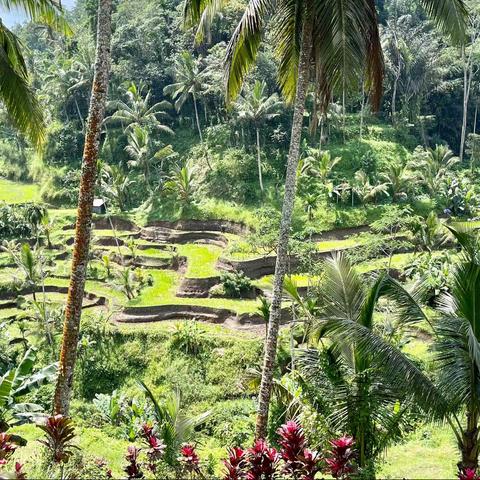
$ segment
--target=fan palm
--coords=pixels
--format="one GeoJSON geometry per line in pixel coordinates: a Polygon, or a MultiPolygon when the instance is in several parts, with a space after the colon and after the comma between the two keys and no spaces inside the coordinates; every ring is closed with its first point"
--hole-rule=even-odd
{"type": "Polygon", "coordinates": [[[381,178],[385,181],[389,188],[392,194],[392,199],[394,202],[403,196],[405,198],[406,195],[409,188],[410,181],[412,180],[411,175],[408,173],[405,165],[392,163],[388,167],[387,171],[386,171],[381,174],[381,178]]]}
{"type": "Polygon", "coordinates": [[[143,85],[138,86],[132,82],[129,86],[126,91],[127,100],[112,102],[111,106],[117,109],[111,116],[105,119],[106,122],[119,122],[125,126],[124,131],[128,132],[137,127],[146,127],[151,126],[158,130],[169,134],[173,134],[173,130],[169,127],[161,123],[160,119],[167,117],[166,109],[171,108],[170,102],[164,101],[158,102],[150,106],[151,96],[151,92],[149,89],[145,95],[143,85]]]}
{"type": "MultiPolygon", "coordinates": [[[[285,191],[278,245],[269,331],[265,352],[262,381],[260,391],[256,433],[257,437],[265,437],[281,311],[282,289],[287,260],[287,248],[295,195],[297,166],[299,157],[306,93],[311,73],[315,72],[316,85],[324,104],[328,102],[334,90],[345,91],[349,85],[358,85],[358,78],[366,78],[374,107],[378,107],[382,88],[383,64],[375,2],[371,0],[350,1],[326,0],[311,1],[287,0],[250,0],[241,19],[234,32],[227,49],[226,60],[226,100],[231,101],[239,93],[244,77],[256,60],[267,22],[271,24],[273,39],[279,61],[278,77],[282,93],[288,102],[293,103],[294,109],[285,183],[285,191]]],[[[419,0],[435,21],[457,41],[464,41],[466,9],[463,0],[419,0]]],[[[225,3],[214,0],[186,0],[184,10],[186,25],[200,24],[199,31],[205,31],[205,24],[212,18],[214,11],[225,3]]]]}
{"type": "Polygon", "coordinates": [[[352,206],[354,201],[354,195],[355,193],[362,203],[366,203],[372,201],[376,199],[378,195],[383,194],[388,196],[388,183],[381,183],[374,185],[372,185],[368,176],[363,170],[360,170],[355,173],[354,182],[352,188],[352,206]]]}
{"type": "MultiPolygon", "coordinates": [[[[45,127],[42,110],[36,98],[33,90],[29,82],[29,77],[20,42],[16,35],[0,22],[0,99],[4,105],[14,126],[23,133],[37,146],[44,140],[45,127]]],[[[59,0],[0,0],[0,7],[9,10],[13,8],[19,8],[25,11],[32,21],[45,23],[55,30],[65,34],[70,34],[71,30],[62,15],[62,9],[59,0]]]]}
{"type": "Polygon", "coordinates": [[[407,414],[414,400],[428,414],[443,414],[446,408],[445,402],[430,380],[406,357],[395,347],[375,332],[375,315],[380,298],[388,294],[396,297],[399,307],[407,307],[410,315],[404,322],[411,324],[424,318],[421,310],[400,285],[386,274],[380,274],[368,288],[346,258],[340,254],[325,261],[325,275],[317,302],[318,309],[314,315],[308,314],[309,334],[311,341],[321,340],[318,348],[304,350],[300,356],[299,363],[303,378],[314,387],[315,395],[329,412],[327,423],[333,432],[349,432],[354,436],[359,453],[360,467],[365,468],[380,455],[389,444],[398,439],[409,425],[407,414]]]}
{"type": "Polygon", "coordinates": [[[260,134],[260,128],[263,123],[274,118],[279,115],[279,110],[282,104],[277,94],[275,93],[269,96],[266,95],[266,83],[257,80],[252,90],[241,96],[237,104],[238,112],[238,116],[240,120],[245,120],[252,123],[256,132],[257,158],[259,181],[262,193],[264,189],[263,182],[261,159],[260,134]]]}

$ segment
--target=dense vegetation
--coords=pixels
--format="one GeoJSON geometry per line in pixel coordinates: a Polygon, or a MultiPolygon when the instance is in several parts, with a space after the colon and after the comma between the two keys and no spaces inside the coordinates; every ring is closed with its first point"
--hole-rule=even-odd
{"type": "Polygon", "coordinates": [[[32,21],[9,30],[0,24],[6,61],[1,73],[0,188],[0,478],[183,478],[270,479],[280,475],[293,479],[401,477],[479,479],[480,287],[480,136],[477,132],[479,92],[480,5],[477,0],[378,0],[374,2],[321,2],[313,14],[300,2],[278,2],[275,14],[267,13],[271,2],[226,2],[217,13],[218,2],[160,0],[78,0],[74,10],[63,13],[54,0],[22,1],[32,21]],[[323,22],[324,30],[342,28],[331,37],[308,23],[323,22]],[[107,55],[112,4],[111,58],[107,55]],[[97,205],[90,232],[91,199],[97,205]],[[293,191],[292,219],[289,225],[288,203],[293,191]]]}

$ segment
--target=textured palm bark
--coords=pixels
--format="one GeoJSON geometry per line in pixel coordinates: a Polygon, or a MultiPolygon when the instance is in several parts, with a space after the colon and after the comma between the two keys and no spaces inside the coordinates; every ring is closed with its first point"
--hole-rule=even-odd
{"type": "Polygon", "coordinates": [[[99,151],[101,127],[104,118],[109,78],[110,60],[112,0],[99,0],[97,30],[97,43],[95,69],[82,164],[82,169],[78,205],[71,274],[64,321],[62,345],[60,355],[59,370],[54,399],[54,410],[56,414],[68,415],[75,366],[77,355],[81,314],[89,252],[92,221],[92,211],[96,178],[96,167],[99,151]]]}
{"type": "Polygon", "coordinates": [[[284,277],[287,263],[288,243],[290,235],[291,222],[296,190],[296,174],[298,165],[306,94],[308,81],[311,52],[312,24],[307,17],[304,23],[296,89],[290,145],[288,156],[281,224],[277,249],[277,255],[271,307],[267,338],[265,345],[265,349],[256,423],[256,439],[265,438],[267,430],[269,407],[273,382],[273,377],[279,330],[284,277]]]}

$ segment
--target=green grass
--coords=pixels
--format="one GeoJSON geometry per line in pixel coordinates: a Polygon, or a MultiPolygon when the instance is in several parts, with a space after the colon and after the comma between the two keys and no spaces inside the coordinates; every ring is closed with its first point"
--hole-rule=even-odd
{"type": "MultiPolygon", "coordinates": [[[[76,427],[76,431],[77,435],[74,441],[81,449],[82,454],[86,454],[94,458],[102,458],[106,460],[109,467],[112,471],[114,478],[121,478],[123,474],[124,458],[129,443],[124,440],[117,439],[97,428],[76,427]]],[[[25,464],[25,471],[31,471],[37,464],[42,452],[42,445],[37,441],[43,437],[41,430],[34,425],[29,424],[20,426],[15,428],[15,433],[24,437],[28,442],[26,446],[18,449],[13,458],[25,464]]]]}
{"type": "Polygon", "coordinates": [[[220,275],[215,266],[217,261],[222,253],[223,249],[217,246],[197,244],[186,244],[184,245],[177,245],[177,250],[179,255],[187,257],[187,269],[185,275],[188,278],[206,278],[220,275]]]}
{"type": "Polygon", "coordinates": [[[258,304],[256,300],[245,300],[214,298],[184,298],[176,297],[175,294],[180,284],[181,279],[176,272],[165,270],[150,270],[154,281],[153,285],[144,289],[139,296],[128,302],[128,306],[144,306],[167,305],[193,305],[204,306],[214,308],[223,308],[230,309],[239,313],[248,313],[255,312],[258,304]]]}
{"type": "Polygon", "coordinates": [[[0,201],[4,201],[8,203],[14,203],[35,202],[40,201],[39,188],[37,184],[31,184],[15,182],[0,178],[0,201]]]}
{"type": "Polygon", "coordinates": [[[405,441],[390,448],[386,454],[385,463],[381,468],[378,474],[378,478],[385,478],[434,479],[456,478],[456,463],[459,457],[455,444],[454,436],[448,426],[426,425],[420,427],[408,437],[405,441]]]}

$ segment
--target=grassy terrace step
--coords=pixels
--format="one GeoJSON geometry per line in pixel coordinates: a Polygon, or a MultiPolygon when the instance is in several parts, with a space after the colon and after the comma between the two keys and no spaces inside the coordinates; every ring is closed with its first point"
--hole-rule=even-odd
{"type": "Polygon", "coordinates": [[[4,201],[8,203],[14,203],[35,202],[40,201],[39,188],[37,184],[31,184],[15,182],[0,178],[0,201],[4,201]]]}
{"type": "Polygon", "coordinates": [[[221,308],[230,309],[239,313],[250,313],[256,311],[258,304],[257,300],[250,300],[215,298],[182,298],[174,296],[180,284],[181,280],[180,276],[175,272],[167,270],[151,270],[154,282],[151,287],[147,287],[142,291],[140,295],[127,303],[128,306],[133,307],[163,305],[195,305],[216,308],[221,308]]]}

